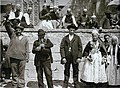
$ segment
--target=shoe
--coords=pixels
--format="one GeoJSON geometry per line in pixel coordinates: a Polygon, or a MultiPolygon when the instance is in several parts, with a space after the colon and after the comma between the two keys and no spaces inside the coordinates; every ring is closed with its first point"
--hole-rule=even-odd
{"type": "Polygon", "coordinates": [[[74,81],[74,88],[80,88],[79,83],[77,80],[75,83],[74,81]]]}
{"type": "Polygon", "coordinates": [[[69,81],[65,82],[67,81],[64,81],[62,88],[68,88],[68,82],[69,81]]]}
{"type": "Polygon", "coordinates": [[[73,88],[80,88],[79,84],[77,84],[73,86],[75,87],[73,88]]]}

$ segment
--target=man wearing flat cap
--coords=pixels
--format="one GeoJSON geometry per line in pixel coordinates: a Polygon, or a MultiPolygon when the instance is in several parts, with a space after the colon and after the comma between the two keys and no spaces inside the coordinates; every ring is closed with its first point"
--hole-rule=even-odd
{"type": "Polygon", "coordinates": [[[39,88],[44,88],[43,77],[43,71],[44,71],[46,78],[48,86],[48,88],[53,88],[52,74],[51,65],[51,64],[53,61],[51,50],[51,49],[53,46],[52,42],[47,38],[45,36],[45,31],[41,29],[39,29],[38,32],[38,38],[35,42],[34,40],[33,46],[32,53],[35,54],[34,64],[36,68],[37,76],[38,80],[38,84],[39,88]]]}
{"type": "Polygon", "coordinates": [[[72,63],[73,73],[73,78],[74,84],[74,88],[79,88],[78,81],[78,70],[79,72],[78,66],[80,61],[82,57],[82,45],[81,40],[79,36],[75,34],[75,30],[77,30],[77,27],[74,25],[71,25],[67,26],[67,27],[69,31],[69,34],[64,37],[61,42],[60,47],[61,60],[61,64],[64,64],[65,68],[64,73],[64,79],[63,88],[68,88],[68,83],[70,75],[70,66],[72,63]]]}
{"type": "Polygon", "coordinates": [[[12,88],[16,87],[19,88],[23,88],[25,85],[24,74],[26,62],[28,62],[28,54],[29,56],[28,52],[29,48],[28,44],[28,40],[27,37],[22,34],[22,31],[25,29],[21,26],[19,26],[17,25],[16,27],[12,28],[9,20],[6,20],[5,27],[8,34],[10,38],[10,43],[7,50],[6,54],[7,54],[9,58],[10,56],[10,61],[12,73],[12,79],[13,77],[12,85],[13,87],[12,88]]]}

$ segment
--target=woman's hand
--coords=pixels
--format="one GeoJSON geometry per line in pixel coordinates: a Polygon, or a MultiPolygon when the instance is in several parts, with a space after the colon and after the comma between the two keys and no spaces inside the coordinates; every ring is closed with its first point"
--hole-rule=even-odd
{"type": "Polygon", "coordinates": [[[88,56],[87,55],[87,60],[91,62],[93,61],[91,54],[88,56]]]}
{"type": "Polygon", "coordinates": [[[41,50],[41,46],[39,46],[34,50],[39,51],[41,50]]]}
{"type": "Polygon", "coordinates": [[[75,61],[78,63],[82,62],[81,61],[81,59],[79,58],[75,61]]]}
{"type": "Polygon", "coordinates": [[[63,65],[64,64],[67,62],[66,58],[63,58],[62,61],[63,65]]]}
{"type": "Polygon", "coordinates": [[[105,57],[107,56],[103,57],[101,64],[107,63],[107,58],[105,57]]]}
{"type": "Polygon", "coordinates": [[[92,62],[93,60],[89,55],[87,58],[88,61],[92,62]]]}
{"type": "Polygon", "coordinates": [[[117,65],[117,69],[120,68],[120,65],[117,65]]]}

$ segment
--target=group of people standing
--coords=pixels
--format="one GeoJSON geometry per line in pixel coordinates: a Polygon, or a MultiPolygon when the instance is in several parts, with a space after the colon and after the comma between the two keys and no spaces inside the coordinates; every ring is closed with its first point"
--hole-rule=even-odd
{"type": "MultiPolygon", "coordinates": [[[[68,88],[69,79],[70,75],[70,67],[72,63],[73,74],[74,88],[80,88],[78,76],[79,76],[79,64],[80,62],[84,62],[83,69],[81,73],[81,81],[86,84],[88,88],[91,87],[96,87],[105,85],[116,86],[120,86],[120,48],[118,44],[118,39],[116,36],[112,36],[110,41],[110,35],[104,35],[105,41],[102,41],[99,34],[97,30],[92,30],[91,35],[92,39],[88,42],[83,51],[82,44],[80,37],[74,32],[78,29],[77,28],[74,24],[73,24],[67,26],[67,28],[69,32],[69,34],[64,37],[61,41],[60,48],[61,60],[61,64],[63,64],[65,68],[64,69],[64,75],[63,88],[68,88]]],[[[11,27],[10,21],[7,18],[5,25],[5,27],[10,38],[10,43],[7,50],[6,54],[10,57],[10,61],[12,73],[12,84],[14,88],[22,88],[25,86],[24,73],[25,69],[25,65],[29,60],[29,47],[27,37],[22,34],[22,32],[24,28],[21,26],[11,27]]],[[[53,47],[53,43],[49,39],[45,37],[45,32],[43,29],[39,29],[38,32],[38,39],[34,41],[33,46],[32,53],[35,54],[34,63],[36,67],[37,76],[38,80],[38,84],[39,88],[44,88],[43,77],[43,73],[44,71],[47,80],[48,88],[53,88],[52,73],[51,67],[51,63],[53,63],[53,59],[51,49],[53,47]]]]}
{"type": "Polygon", "coordinates": [[[92,40],[88,42],[88,43],[85,48],[83,52],[83,56],[85,60],[85,62],[83,68],[83,73],[81,77],[81,81],[86,82],[88,82],[85,84],[92,86],[94,85],[97,86],[97,84],[104,88],[106,83],[107,84],[110,86],[114,86],[113,87],[117,85],[117,86],[120,85],[120,77],[119,79],[120,75],[119,72],[120,58],[119,54],[120,52],[120,46],[119,48],[118,42],[118,38],[116,36],[112,36],[110,42],[110,35],[106,35],[104,36],[105,40],[103,43],[99,38],[99,33],[97,31],[93,31],[92,34],[92,40]],[[118,47],[117,49],[117,51],[115,47],[118,47]],[[113,52],[113,48],[114,46],[114,50],[113,52]],[[108,48],[109,46],[109,50],[108,48]],[[115,53],[116,51],[116,55],[115,53]]]}
{"type": "Polygon", "coordinates": [[[60,53],[62,58],[61,60],[62,64],[65,64],[64,77],[64,79],[63,88],[68,88],[68,84],[70,75],[70,66],[72,63],[73,73],[74,88],[79,88],[78,81],[78,73],[79,69],[78,67],[79,63],[83,61],[84,63],[83,68],[81,74],[81,81],[86,84],[88,88],[95,88],[99,87],[99,86],[103,88],[107,88],[107,85],[112,86],[120,86],[120,48],[118,44],[118,38],[115,36],[110,37],[108,34],[104,36],[105,40],[106,41],[102,41],[100,38],[99,32],[97,30],[93,30],[91,34],[92,34],[92,39],[88,42],[83,51],[83,54],[82,51],[82,45],[80,37],[78,35],[74,34],[76,29],[77,29],[75,25],[70,25],[67,27],[69,30],[69,34],[62,39],[60,47],[60,53]]]}
{"type": "MultiPolygon", "coordinates": [[[[104,35],[105,41],[100,40],[100,35],[98,31],[94,29],[91,33],[92,38],[88,43],[83,50],[81,39],[75,32],[78,28],[78,24],[76,23],[73,16],[66,15],[63,20],[62,19],[63,23],[64,26],[64,22],[68,22],[66,25],[67,30],[68,28],[69,34],[64,37],[61,41],[60,46],[61,64],[63,64],[65,68],[64,71],[64,77],[63,88],[68,88],[69,79],[70,75],[70,67],[72,63],[73,74],[74,88],[80,88],[78,76],[79,76],[79,64],[80,62],[84,62],[83,68],[81,76],[81,81],[85,83],[88,87],[97,87],[100,85],[106,84],[114,86],[120,86],[120,48],[118,38],[115,36],[110,37],[110,35],[104,35]],[[70,18],[74,20],[72,20],[73,22],[71,23],[70,18]],[[64,19],[67,17],[71,17],[68,19],[64,19]]],[[[18,22],[18,24],[15,25],[11,24],[11,19],[9,19],[10,15],[9,16],[5,16],[6,19],[4,24],[10,39],[10,43],[6,52],[6,55],[9,57],[10,61],[12,76],[12,88],[22,88],[25,86],[25,82],[24,75],[26,62],[30,61],[29,60],[29,46],[27,37],[22,34],[24,27],[21,26],[18,21],[15,22],[15,20],[12,22],[14,23],[18,22]]],[[[34,63],[36,67],[37,76],[38,80],[38,84],[39,88],[44,88],[43,77],[43,73],[44,71],[47,80],[48,88],[53,88],[52,73],[51,67],[51,63],[53,63],[53,60],[51,48],[53,47],[53,43],[49,39],[45,37],[45,32],[43,29],[39,29],[38,32],[38,39],[34,41],[33,46],[32,53],[35,54],[34,63]]],[[[85,27],[86,23],[82,22],[80,22],[80,26],[85,27]]],[[[20,17],[20,11],[18,16],[18,14],[14,14],[15,16],[20,17]]],[[[68,9],[68,13],[71,14],[70,9],[68,9]]],[[[25,17],[28,14],[24,14],[25,17]]],[[[28,19],[24,17],[23,19],[28,19]]],[[[44,17],[41,19],[45,19],[44,17]]]]}

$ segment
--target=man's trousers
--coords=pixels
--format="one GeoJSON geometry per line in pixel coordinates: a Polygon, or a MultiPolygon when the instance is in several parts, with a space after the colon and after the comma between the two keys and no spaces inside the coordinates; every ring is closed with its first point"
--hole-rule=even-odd
{"type": "Polygon", "coordinates": [[[64,77],[64,82],[63,86],[65,86],[62,88],[67,88],[68,87],[68,83],[70,75],[70,67],[72,64],[73,73],[73,77],[74,85],[75,87],[73,88],[80,88],[75,86],[79,86],[78,85],[78,77],[79,69],[78,68],[79,64],[77,63],[73,63],[73,58],[71,53],[69,53],[69,55],[67,57],[67,62],[65,64],[64,77]]]}
{"type": "Polygon", "coordinates": [[[12,73],[13,82],[13,86],[22,87],[26,86],[25,85],[25,82],[24,77],[25,69],[26,61],[25,60],[21,60],[13,58],[10,58],[11,67],[12,73]]]}
{"type": "Polygon", "coordinates": [[[45,61],[39,61],[39,66],[36,66],[37,76],[38,80],[38,84],[39,88],[44,88],[43,77],[43,71],[44,71],[46,78],[48,86],[48,88],[53,88],[52,74],[51,65],[51,61],[49,60],[45,61]]]}

